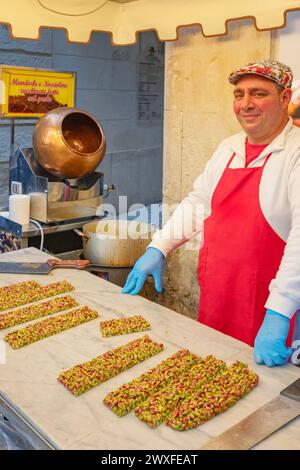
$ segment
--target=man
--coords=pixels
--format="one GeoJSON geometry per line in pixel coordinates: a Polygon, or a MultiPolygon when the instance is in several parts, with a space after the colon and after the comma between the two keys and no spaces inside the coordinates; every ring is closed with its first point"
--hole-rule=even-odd
{"type": "Polygon", "coordinates": [[[164,258],[172,251],[198,232],[202,233],[203,242],[200,252],[197,272],[200,288],[199,322],[230,335],[254,347],[255,361],[270,367],[286,363],[292,351],[286,344],[290,343],[294,314],[300,307],[300,129],[294,126],[287,113],[291,97],[292,71],[285,65],[273,60],[268,60],[245,65],[229,75],[229,82],[234,85],[233,110],[244,131],[226,139],[221,143],[194,184],[193,190],[182,202],[162,230],[156,233],[145,254],[138,260],[130,274],[123,289],[124,293],[138,294],[148,274],[154,277],[156,291],[162,291],[162,274],[164,258]],[[193,210],[190,215],[192,228],[178,240],[174,235],[174,228],[182,225],[182,214],[188,206],[195,207],[200,204],[204,205],[204,222],[198,221],[193,210]]]}

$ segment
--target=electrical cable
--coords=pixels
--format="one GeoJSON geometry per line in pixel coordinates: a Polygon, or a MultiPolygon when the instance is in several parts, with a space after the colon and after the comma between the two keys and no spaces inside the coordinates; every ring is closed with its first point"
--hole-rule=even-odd
{"type": "Polygon", "coordinates": [[[41,0],[37,0],[38,4],[43,8],[51,12],[65,16],[70,16],[77,17],[89,15],[96,12],[97,11],[104,7],[109,1],[110,0],[106,0],[102,1],[102,4],[90,11],[83,13],[79,14],[63,13],[65,12],[55,10],[50,8],[43,4],[41,0]]]}
{"type": "Polygon", "coordinates": [[[30,219],[30,223],[31,222],[37,226],[39,228],[41,236],[40,250],[42,251],[43,250],[44,238],[44,234],[43,229],[40,223],[33,219],[30,219]]]}

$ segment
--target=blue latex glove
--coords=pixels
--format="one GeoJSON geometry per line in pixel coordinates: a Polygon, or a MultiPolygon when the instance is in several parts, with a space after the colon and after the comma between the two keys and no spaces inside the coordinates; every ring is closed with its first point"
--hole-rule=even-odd
{"type": "Polygon", "coordinates": [[[148,275],[153,275],[155,288],[158,293],[162,293],[162,276],[164,261],[164,257],[163,253],[159,250],[155,248],[149,247],[146,251],[143,256],[138,259],[133,268],[129,274],[125,284],[122,290],[122,293],[129,293],[132,295],[137,295],[143,286],[146,279],[148,275]]]}
{"type": "Polygon", "coordinates": [[[292,349],[286,347],[286,340],[289,332],[290,320],[286,317],[272,310],[268,309],[263,323],[256,337],[254,344],[254,359],[259,364],[264,364],[269,367],[284,365],[287,361],[292,352],[292,349]]]}

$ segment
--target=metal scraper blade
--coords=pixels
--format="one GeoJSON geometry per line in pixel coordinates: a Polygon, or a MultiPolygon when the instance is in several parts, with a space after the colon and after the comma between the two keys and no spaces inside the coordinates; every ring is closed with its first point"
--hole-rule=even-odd
{"type": "Polygon", "coordinates": [[[280,395],[266,404],[220,435],[212,439],[200,449],[207,450],[244,450],[252,448],[255,445],[299,415],[300,415],[300,402],[294,400],[280,395]]]}
{"type": "Polygon", "coordinates": [[[47,262],[45,263],[36,263],[30,262],[32,263],[24,262],[25,263],[19,262],[0,262],[0,272],[8,273],[35,274],[47,274],[50,272],[51,268],[47,262]]]}

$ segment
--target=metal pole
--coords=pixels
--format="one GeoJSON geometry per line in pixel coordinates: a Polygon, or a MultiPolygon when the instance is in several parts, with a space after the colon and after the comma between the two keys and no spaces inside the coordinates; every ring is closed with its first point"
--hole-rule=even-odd
{"type": "Polygon", "coordinates": [[[15,121],[16,120],[12,119],[10,121],[10,149],[11,157],[12,157],[14,152],[15,136],[15,121]]]}
{"type": "Polygon", "coordinates": [[[10,149],[9,168],[9,194],[11,194],[11,172],[14,165],[14,154],[15,134],[15,123],[14,119],[11,119],[10,122],[10,149]]]}

